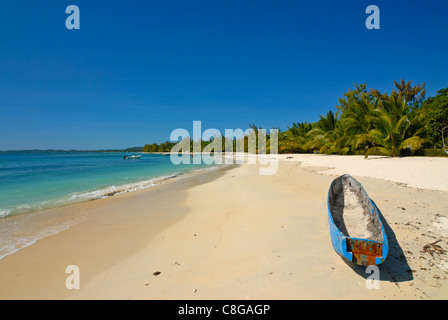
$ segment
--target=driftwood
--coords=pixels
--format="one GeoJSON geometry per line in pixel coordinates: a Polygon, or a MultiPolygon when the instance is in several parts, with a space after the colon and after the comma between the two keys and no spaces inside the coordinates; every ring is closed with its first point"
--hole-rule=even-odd
{"type": "Polygon", "coordinates": [[[434,253],[441,254],[445,254],[446,252],[446,250],[442,249],[442,247],[441,246],[436,243],[438,243],[442,240],[440,239],[438,240],[433,242],[425,245],[426,246],[423,246],[422,252],[424,253],[428,252],[433,257],[434,257],[434,253]]]}

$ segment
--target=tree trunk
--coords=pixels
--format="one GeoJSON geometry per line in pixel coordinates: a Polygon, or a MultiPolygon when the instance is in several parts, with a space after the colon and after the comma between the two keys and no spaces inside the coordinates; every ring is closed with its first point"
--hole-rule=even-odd
{"type": "Polygon", "coordinates": [[[448,149],[446,149],[446,147],[444,137],[444,133],[447,128],[448,130],[448,126],[444,126],[446,127],[442,127],[441,131],[442,135],[443,148],[446,153],[448,154],[448,149]]]}

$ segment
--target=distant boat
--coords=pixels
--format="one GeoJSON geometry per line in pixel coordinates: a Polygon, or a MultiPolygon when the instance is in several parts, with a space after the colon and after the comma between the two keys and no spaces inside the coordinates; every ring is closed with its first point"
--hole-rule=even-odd
{"type": "Polygon", "coordinates": [[[355,179],[349,175],[345,174],[335,179],[331,184],[328,195],[328,218],[331,240],[335,251],[344,259],[362,266],[376,265],[380,264],[386,260],[388,252],[388,240],[379,216],[378,209],[369,197],[360,183],[355,179]]]}
{"type": "Polygon", "coordinates": [[[141,155],[134,155],[130,156],[124,156],[123,159],[140,159],[141,157],[141,155]]]}

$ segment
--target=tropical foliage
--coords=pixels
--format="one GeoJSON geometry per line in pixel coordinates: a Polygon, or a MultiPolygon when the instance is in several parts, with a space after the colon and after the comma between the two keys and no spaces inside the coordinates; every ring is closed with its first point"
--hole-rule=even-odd
{"type": "MultiPolygon", "coordinates": [[[[331,110],[324,115],[319,115],[319,119],[315,122],[294,122],[285,132],[278,128],[278,153],[364,154],[366,158],[370,155],[387,155],[395,157],[404,154],[416,153],[417,150],[446,148],[448,153],[447,143],[448,125],[448,87],[438,91],[435,97],[426,98],[425,84],[412,86],[411,81],[405,82],[402,78],[400,82],[394,81],[395,88],[390,94],[382,93],[375,89],[368,89],[366,84],[356,84],[354,89],[348,90],[338,101],[335,112],[331,110]]],[[[258,141],[258,132],[262,128],[250,123],[250,133],[239,139],[244,144],[244,151],[248,152],[248,142],[251,137],[258,141]]],[[[166,142],[162,144],[145,145],[144,151],[151,152],[169,152],[174,142],[166,142]]],[[[222,139],[222,152],[225,147],[225,137],[219,136],[207,141],[201,141],[202,149],[214,139],[222,139]]],[[[269,130],[266,130],[267,149],[261,150],[257,148],[257,152],[269,152],[269,143],[270,137],[269,130]]],[[[241,144],[234,137],[233,142],[233,151],[237,150],[236,146],[241,144]]],[[[419,154],[428,154],[428,152],[420,152],[419,154]]]]}

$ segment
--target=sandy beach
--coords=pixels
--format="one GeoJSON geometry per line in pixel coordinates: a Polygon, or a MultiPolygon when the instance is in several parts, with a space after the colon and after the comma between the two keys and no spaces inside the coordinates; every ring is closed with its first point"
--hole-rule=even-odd
{"type": "Polygon", "coordinates": [[[52,210],[53,214],[60,214],[77,221],[68,229],[45,238],[0,260],[0,299],[448,299],[448,191],[448,158],[399,158],[348,156],[301,155],[279,155],[278,172],[274,175],[259,175],[259,165],[246,164],[208,171],[188,177],[172,180],[152,188],[99,200],[76,204],[52,210]],[[380,289],[369,289],[366,285],[369,275],[363,267],[354,267],[344,262],[333,250],[327,223],[327,192],[333,179],[346,172],[361,182],[382,213],[390,243],[390,252],[386,262],[380,265],[380,289]],[[66,268],[69,264],[78,266],[80,273],[80,289],[66,289],[66,268]],[[439,240],[438,244],[445,252],[424,251],[424,246],[439,240]]]}

